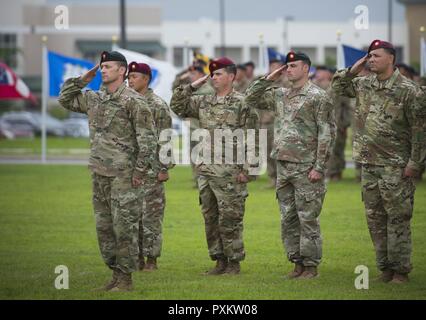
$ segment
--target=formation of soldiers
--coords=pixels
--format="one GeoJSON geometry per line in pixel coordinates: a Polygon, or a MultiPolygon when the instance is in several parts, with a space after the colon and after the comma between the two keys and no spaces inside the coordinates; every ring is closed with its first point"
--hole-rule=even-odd
{"type": "MultiPolygon", "coordinates": [[[[92,173],[94,209],[99,246],[104,262],[112,271],[112,279],[99,290],[118,291],[132,291],[132,273],[138,270],[155,271],[162,246],[162,226],[165,204],[164,182],[168,180],[168,171],[175,165],[160,159],[160,131],[171,128],[171,110],[181,119],[190,119],[192,131],[201,127],[213,137],[218,129],[231,130],[268,129],[268,173],[275,188],[281,216],[281,238],[289,260],[295,268],[287,275],[288,279],[311,279],[318,276],[322,255],[322,240],[319,218],[326,193],[326,179],[339,180],[344,167],[344,150],[347,129],[352,121],[354,160],[359,163],[363,197],[369,229],[375,250],[381,281],[403,283],[408,281],[408,275],[412,268],[410,223],[413,210],[415,186],[412,180],[421,173],[426,157],[426,89],[406,78],[395,66],[395,49],[388,41],[374,40],[368,50],[368,54],[351,67],[333,72],[326,68],[319,68],[312,82],[310,73],[311,59],[303,52],[289,52],[284,60],[272,61],[268,75],[253,79],[254,63],[238,65],[226,57],[213,60],[207,65],[200,60],[177,76],[170,107],[148,87],[152,76],[149,65],[135,62],[128,64],[124,56],[117,52],[103,52],[99,64],[83,76],[67,80],[62,87],[59,101],[66,109],[87,114],[89,119],[91,151],[89,165],[92,173]],[[100,66],[103,84],[98,92],[82,90],[94,77],[100,66]],[[348,98],[356,98],[352,105],[348,98]]],[[[243,222],[248,182],[255,179],[250,170],[253,164],[246,159],[243,163],[213,162],[202,158],[193,160],[193,174],[199,193],[201,211],[203,215],[209,256],[217,264],[205,275],[240,274],[240,262],[245,258],[243,235],[243,222]]],[[[231,147],[233,153],[242,148],[246,153],[250,146],[244,141],[233,140],[231,147]]],[[[210,145],[212,158],[218,153],[217,146],[210,145]]],[[[226,153],[221,144],[220,156],[224,159],[226,153]]]]}

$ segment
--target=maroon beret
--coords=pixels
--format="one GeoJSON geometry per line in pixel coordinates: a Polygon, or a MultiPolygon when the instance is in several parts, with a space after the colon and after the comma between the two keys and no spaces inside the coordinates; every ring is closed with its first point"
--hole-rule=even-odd
{"type": "Polygon", "coordinates": [[[214,71],[230,66],[235,65],[235,64],[233,61],[226,57],[223,57],[216,60],[212,60],[209,65],[210,75],[212,76],[214,71]]]}
{"type": "Polygon", "coordinates": [[[138,63],[134,61],[130,63],[128,67],[128,74],[130,74],[132,72],[138,72],[149,76],[150,80],[152,76],[152,74],[151,69],[149,65],[144,63],[138,63]]]}
{"type": "Polygon", "coordinates": [[[375,39],[370,45],[368,49],[368,53],[370,53],[370,51],[382,48],[387,49],[395,50],[394,46],[389,42],[375,39]]]}

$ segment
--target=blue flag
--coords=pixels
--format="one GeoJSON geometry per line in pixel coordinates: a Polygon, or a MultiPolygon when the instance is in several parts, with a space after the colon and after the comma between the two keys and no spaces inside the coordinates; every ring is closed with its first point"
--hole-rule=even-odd
{"type": "MultiPolygon", "coordinates": [[[[75,77],[79,76],[85,73],[95,66],[93,63],[88,61],[65,56],[49,51],[48,54],[49,82],[49,97],[55,97],[59,96],[60,89],[63,84],[68,78],[75,77]]],[[[87,87],[93,90],[98,90],[101,84],[101,76],[99,71],[95,78],[89,83],[87,87]]]]}
{"type": "Polygon", "coordinates": [[[356,63],[356,62],[367,54],[367,52],[362,50],[357,49],[346,45],[342,45],[343,49],[344,61],[344,65],[345,67],[349,67],[356,63]]]}
{"type": "Polygon", "coordinates": [[[268,60],[269,64],[272,61],[279,61],[283,63],[287,62],[286,61],[286,56],[271,48],[267,48],[268,60]]]}

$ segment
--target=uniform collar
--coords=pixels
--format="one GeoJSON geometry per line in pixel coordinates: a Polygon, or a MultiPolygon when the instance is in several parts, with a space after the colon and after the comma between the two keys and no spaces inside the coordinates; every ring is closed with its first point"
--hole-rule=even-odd
{"type": "Polygon", "coordinates": [[[109,100],[114,100],[118,99],[123,92],[126,88],[127,87],[125,82],[123,82],[114,93],[108,93],[106,86],[102,85],[100,90],[102,93],[102,98],[109,98],[109,100]]]}
{"type": "Polygon", "coordinates": [[[377,79],[377,75],[376,75],[373,77],[372,86],[376,88],[377,89],[382,89],[386,88],[387,89],[391,89],[393,86],[400,73],[398,68],[395,68],[395,69],[391,77],[388,79],[384,81],[380,81],[377,79]]]}
{"type": "Polygon", "coordinates": [[[311,88],[312,84],[312,83],[309,79],[300,89],[296,91],[292,91],[292,89],[289,90],[288,97],[291,98],[298,95],[307,95],[310,88],[311,88]]]}
{"type": "Polygon", "coordinates": [[[148,97],[152,96],[154,92],[153,92],[152,88],[148,88],[143,95],[144,96],[148,97]]]}
{"type": "Polygon", "coordinates": [[[233,88],[231,92],[225,96],[220,97],[219,98],[215,92],[214,97],[214,99],[217,103],[218,101],[226,103],[228,101],[233,97],[236,92],[237,91],[233,88]]]}

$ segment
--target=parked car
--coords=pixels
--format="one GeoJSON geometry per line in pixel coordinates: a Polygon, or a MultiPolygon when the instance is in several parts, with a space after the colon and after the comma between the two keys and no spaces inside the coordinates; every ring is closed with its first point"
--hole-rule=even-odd
{"type": "MultiPolygon", "coordinates": [[[[41,113],[37,112],[8,112],[3,115],[0,119],[8,123],[13,126],[24,125],[28,125],[32,127],[36,135],[41,135],[42,119],[41,113]]],[[[60,136],[64,136],[65,132],[63,122],[47,114],[46,117],[46,133],[49,135],[60,136]]]]}
{"type": "Polygon", "coordinates": [[[14,139],[17,138],[34,138],[35,135],[32,126],[31,126],[27,124],[19,124],[13,125],[8,122],[1,119],[0,120],[0,138],[14,139]]]}
{"type": "Polygon", "coordinates": [[[88,121],[87,119],[77,118],[71,118],[64,120],[63,124],[64,124],[65,135],[67,136],[74,137],[89,137],[89,128],[88,121]]]}

